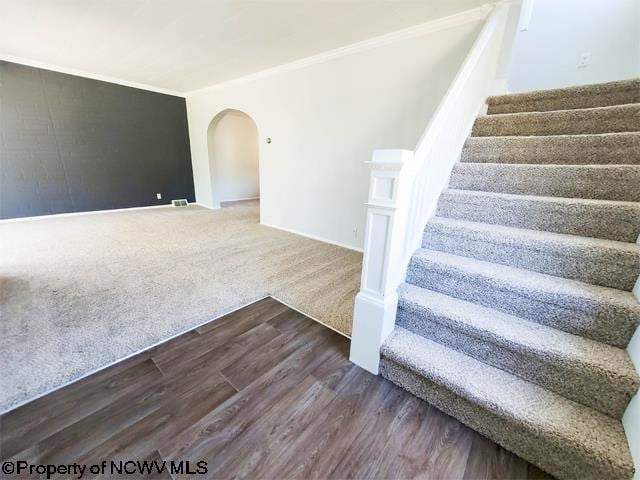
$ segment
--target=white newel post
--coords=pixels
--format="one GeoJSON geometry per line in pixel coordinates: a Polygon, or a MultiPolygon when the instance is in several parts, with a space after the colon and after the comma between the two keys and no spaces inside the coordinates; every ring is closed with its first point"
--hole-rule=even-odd
{"type": "Polygon", "coordinates": [[[398,297],[396,291],[397,287],[403,280],[403,256],[405,229],[407,214],[413,179],[414,159],[413,151],[405,150],[374,150],[371,162],[366,162],[370,168],[370,183],[367,211],[361,287],[355,301],[350,356],[350,360],[361,367],[373,373],[378,374],[380,346],[394,328],[398,297]]]}

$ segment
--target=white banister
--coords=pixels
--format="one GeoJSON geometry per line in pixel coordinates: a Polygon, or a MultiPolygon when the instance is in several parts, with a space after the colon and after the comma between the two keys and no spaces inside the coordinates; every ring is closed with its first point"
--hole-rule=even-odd
{"type": "MultiPolygon", "coordinates": [[[[434,214],[440,194],[447,184],[453,166],[458,159],[466,138],[488,95],[495,93],[495,85],[500,83],[497,78],[498,64],[505,51],[511,48],[512,38],[503,40],[510,8],[509,1],[487,6],[488,15],[479,35],[414,150],[374,150],[371,162],[366,162],[370,168],[370,181],[367,211],[361,288],[355,300],[350,360],[373,373],[378,373],[379,353],[381,345],[394,328],[397,304],[397,288],[404,280],[411,255],[421,244],[422,233],[429,218],[434,214]]],[[[510,13],[517,14],[515,7],[510,13]]]]}

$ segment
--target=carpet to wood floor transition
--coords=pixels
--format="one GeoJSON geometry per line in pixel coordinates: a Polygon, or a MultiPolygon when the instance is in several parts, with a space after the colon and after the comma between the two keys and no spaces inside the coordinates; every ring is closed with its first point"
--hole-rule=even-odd
{"type": "Polygon", "coordinates": [[[258,202],[249,202],[213,211],[196,206],[127,211],[42,219],[0,224],[0,315],[2,319],[0,341],[0,411],[5,411],[25,401],[270,294],[344,334],[350,336],[353,302],[358,291],[362,254],[260,225],[258,202]]]}
{"type": "MultiPolygon", "coordinates": [[[[19,408],[0,417],[4,430],[0,442],[0,459],[24,460],[32,464],[98,464],[104,461],[146,460],[159,462],[189,460],[194,470],[198,461],[206,461],[206,474],[188,478],[217,478],[285,479],[289,478],[364,479],[419,478],[480,480],[494,478],[550,478],[546,474],[388,381],[363,370],[348,361],[348,340],[272,299],[265,299],[19,408]]],[[[151,478],[171,478],[167,470],[151,478]]]]}

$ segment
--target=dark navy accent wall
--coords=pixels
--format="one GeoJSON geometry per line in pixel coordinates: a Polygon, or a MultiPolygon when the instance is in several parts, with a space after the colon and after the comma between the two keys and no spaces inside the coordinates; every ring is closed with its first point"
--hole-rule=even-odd
{"type": "Polygon", "coordinates": [[[173,199],[182,198],[194,201],[194,190],[185,102],[182,98],[56,72],[0,61],[0,218],[7,218],[167,204],[173,199]],[[161,201],[156,198],[157,192],[162,194],[161,201]]]}

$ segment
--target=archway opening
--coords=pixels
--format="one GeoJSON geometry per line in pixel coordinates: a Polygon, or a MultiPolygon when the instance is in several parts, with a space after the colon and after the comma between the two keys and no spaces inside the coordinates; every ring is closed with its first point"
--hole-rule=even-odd
{"type": "Polygon", "coordinates": [[[233,109],[227,109],[216,115],[208,127],[208,148],[211,179],[211,188],[213,207],[236,205],[241,202],[257,202],[260,196],[259,177],[259,158],[257,126],[253,119],[244,112],[233,109]]]}

